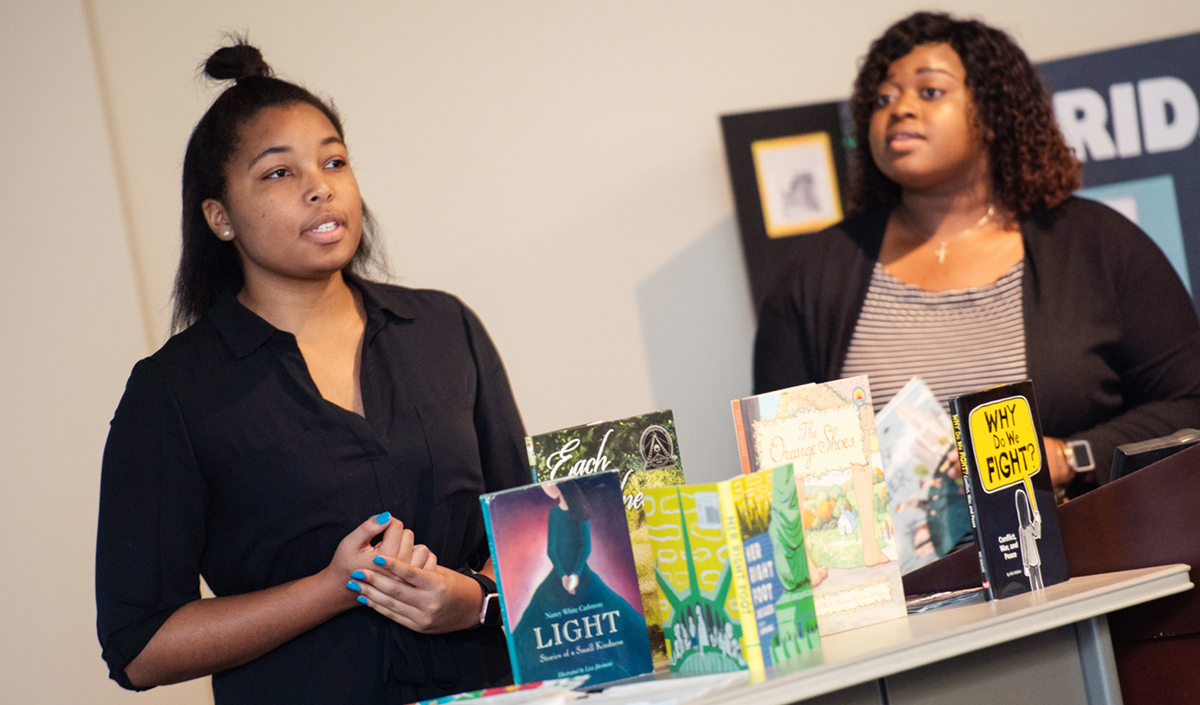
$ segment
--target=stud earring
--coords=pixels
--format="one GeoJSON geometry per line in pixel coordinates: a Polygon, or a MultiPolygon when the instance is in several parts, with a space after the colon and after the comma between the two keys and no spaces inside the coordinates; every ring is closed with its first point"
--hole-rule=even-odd
{"type": "Polygon", "coordinates": [[[224,230],[222,238],[225,240],[231,240],[233,236],[231,231],[229,230],[224,230]]]}

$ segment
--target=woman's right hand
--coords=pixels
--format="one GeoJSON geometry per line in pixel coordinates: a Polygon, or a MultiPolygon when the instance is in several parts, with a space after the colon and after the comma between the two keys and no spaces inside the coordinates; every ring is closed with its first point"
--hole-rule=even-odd
{"type": "Polygon", "coordinates": [[[437,565],[437,558],[426,546],[415,544],[415,535],[387,511],[366,520],[340,542],[326,571],[347,589],[341,589],[347,601],[357,600],[356,578],[368,570],[378,570],[379,566],[372,561],[377,557],[391,558],[425,570],[434,570],[437,565]],[[378,543],[373,543],[377,537],[381,537],[378,543]]]}
{"type": "Polygon", "coordinates": [[[192,601],[177,609],[158,630],[143,650],[124,670],[134,686],[145,687],[177,682],[233,668],[266,654],[280,645],[342,612],[357,606],[356,593],[345,586],[355,571],[370,570],[380,550],[394,550],[426,565],[437,560],[426,549],[413,545],[411,535],[399,521],[385,513],[367,519],[340,541],[328,566],[317,574],[255,592],[192,601]]]}

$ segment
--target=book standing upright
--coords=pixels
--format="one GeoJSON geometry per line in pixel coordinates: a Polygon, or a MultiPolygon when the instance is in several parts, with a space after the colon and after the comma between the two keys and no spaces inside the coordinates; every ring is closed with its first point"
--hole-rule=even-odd
{"type": "Polygon", "coordinates": [[[950,405],[957,447],[966,479],[973,531],[987,599],[1010,597],[1068,580],[1068,572],[1057,518],[1054,494],[1031,380],[998,386],[951,398],[950,405]]]}
{"type": "Polygon", "coordinates": [[[719,484],[728,545],[735,564],[734,572],[746,654],[752,672],[801,657],[820,648],[819,632],[802,526],[802,516],[792,464],[788,463],[773,469],[740,476],[719,484]]]}
{"type": "Polygon", "coordinates": [[[745,668],[760,677],[765,667],[806,656],[817,650],[820,643],[804,544],[800,509],[790,463],[778,468],[721,482],[651,490],[647,503],[647,521],[652,537],[672,672],[693,674],[745,668]]]}
{"type": "Polygon", "coordinates": [[[744,474],[792,463],[802,512],[807,555],[820,632],[823,636],[906,615],[903,592],[867,377],[860,376],[761,394],[732,402],[735,425],[744,474]]]}
{"type": "Polygon", "coordinates": [[[672,673],[701,674],[747,669],[749,665],[742,648],[742,626],[729,550],[726,541],[717,482],[646,489],[645,519],[655,561],[656,601],[663,623],[669,668],[672,673]]]}
{"type": "Polygon", "coordinates": [[[588,675],[592,684],[640,675],[652,671],[651,654],[617,472],[605,472],[481,495],[481,501],[500,595],[502,616],[515,683],[588,675]]]}
{"type": "Polygon", "coordinates": [[[611,470],[619,472],[633,551],[638,568],[639,583],[653,656],[656,664],[667,660],[661,618],[657,605],[654,565],[642,507],[646,488],[681,484],[684,480],[681,457],[672,413],[670,409],[622,419],[572,427],[525,438],[534,482],[541,482],[611,470]]]}
{"type": "Polygon", "coordinates": [[[947,554],[972,534],[963,476],[957,472],[958,460],[950,417],[943,406],[919,377],[913,377],[876,415],[875,421],[893,520],[901,572],[907,573],[947,554]]]}

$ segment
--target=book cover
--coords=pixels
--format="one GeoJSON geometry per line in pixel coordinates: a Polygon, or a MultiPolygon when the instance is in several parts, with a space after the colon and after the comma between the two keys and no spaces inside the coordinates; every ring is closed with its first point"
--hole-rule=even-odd
{"type": "Polygon", "coordinates": [[[635,561],[638,567],[639,582],[654,662],[660,663],[667,659],[654,575],[654,565],[642,507],[645,488],[682,484],[684,477],[672,410],[664,410],[622,419],[577,426],[525,438],[534,481],[540,482],[610,470],[619,472],[635,561]]]}
{"type": "Polygon", "coordinates": [[[647,488],[644,505],[646,524],[654,558],[658,606],[663,622],[669,669],[672,673],[691,674],[715,673],[747,669],[749,665],[742,652],[742,627],[723,521],[717,483],[647,488]]]}
{"type": "Polygon", "coordinates": [[[727,503],[723,501],[727,538],[732,554],[744,556],[744,570],[735,570],[735,581],[746,581],[738,586],[738,600],[742,615],[744,651],[752,671],[795,659],[818,649],[820,644],[816,612],[805,549],[800,506],[791,463],[772,469],[741,476],[720,484],[729,488],[727,503]]]}
{"type": "Polygon", "coordinates": [[[618,474],[603,472],[481,495],[481,499],[501,601],[502,614],[515,683],[588,675],[590,685],[651,672],[651,655],[618,474]]]}
{"type": "Polygon", "coordinates": [[[959,468],[950,416],[920,377],[913,377],[876,415],[875,419],[901,571],[907,573],[951,552],[959,542],[972,536],[964,479],[959,468]]]}
{"type": "Polygon", "coordinates": [[[954,397],[950,401],[952,420],[960,462],[966,477],[972,524],[988,599],[1002,598],[1044,588],[1068,579],[1066,561],[1058,523],[1054,495],[1032,383],[1028,380],[954,397]]]}
{"type": "Polygon", "coordinates": [[[793,463],[820,635],[824,636],[905,615],[904,595],[867,377],[861,376],[770,392],[731,402],[744,474],[793,463]]]}
{"type": "Polygon", "coordinates": [[[458,702],[473,701],[472,705],[521,705],[525,703],[538,703],[542,705],[562,705],[577,698],[581,695],[572,691],[582,685],[588,680],[588,676],[573,676],[573,677],[543,681],[538,681],[517,685],[500,686],[470,691],[419,701],[408,705],[447,705],[458,702]]]}

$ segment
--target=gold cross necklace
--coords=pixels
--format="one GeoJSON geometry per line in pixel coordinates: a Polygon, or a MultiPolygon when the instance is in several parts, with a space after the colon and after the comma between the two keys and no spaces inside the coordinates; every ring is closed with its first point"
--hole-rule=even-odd
{"type": "Polygon", "coordinates": [[[995,211],[994,205],[990,205],[987,211],[980,220],[968,228],[954,235],[942,239],[935,251],[939,265],[944,265],[946,256],[948,251],[948,243],[961,238],[966,235],[976,231],[990,221],[995,211]]]}

